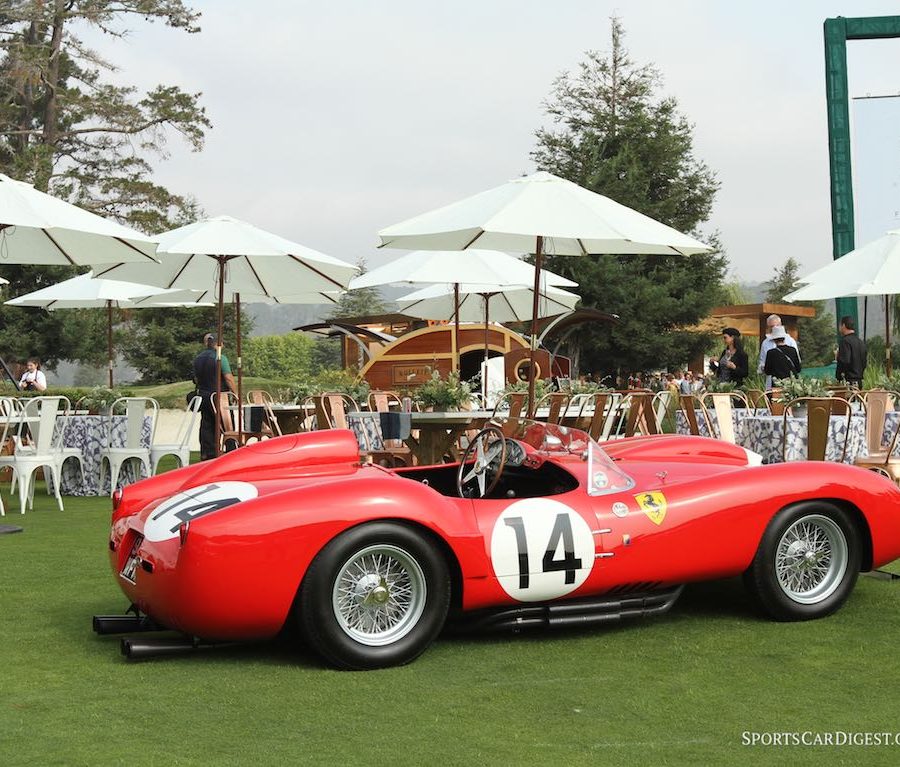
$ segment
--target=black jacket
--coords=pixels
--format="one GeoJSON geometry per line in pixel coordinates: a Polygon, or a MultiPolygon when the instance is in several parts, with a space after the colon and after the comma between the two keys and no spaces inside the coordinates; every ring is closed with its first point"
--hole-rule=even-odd
{"type": "Polygon", "coordinates": [[[801,367],[799,356],[797,350],[785,344],[777,345],[768,351],[764,363],[764,373],[771,376],[775,379],[784,379],[793,375],[795,376],[799,374],[801,367]]]}
{"type": "Polygon", "coordinates": [[[842,336],[838,350],[836,372],[836,379],[857,383],[861,382],[867,362],[867,354],[865,344],[855,332],[842,336]]]}

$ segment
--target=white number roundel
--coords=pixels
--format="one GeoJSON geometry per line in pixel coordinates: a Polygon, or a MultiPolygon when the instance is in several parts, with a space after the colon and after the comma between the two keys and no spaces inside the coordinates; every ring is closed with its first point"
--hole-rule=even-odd
{"type": "Polygon", "coordinates": [[[577,589],[588,577],[593,566],[595,551],[594,539],[589,526],[575,510],[555,500],[544,498],[532,498],[514,502],[503,511],[496,521],[491,536],[491,558],[494,571],[503,589],[513,598],[525,602],[544,601],[561,597],[577,589]]]}
{"type": "Polygon", "coordinates": [[[145,523],[144,530],[145,539],[152,541],[162,541],[176,537],[181,524],[217,511],[223,508],[258,497],[257,487],[249,483],[234,481],[223,481],[200,486],[178,493],[165,501],[151,513],[145,523]]]}

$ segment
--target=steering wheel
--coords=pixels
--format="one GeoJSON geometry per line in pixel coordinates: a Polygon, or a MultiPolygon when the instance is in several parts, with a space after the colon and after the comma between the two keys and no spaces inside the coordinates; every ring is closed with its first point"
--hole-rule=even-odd
{"type": "Polygon", "coordinates": [[[490,426],[483,429],[471,440],[462,457],[457,474],[457,489],[459,497],[466,497],[466,485],[474,480],[477,484],[478,497],[483,498],[495,488],[503,471],[506,461],[507,449],[503,433],[498,427],[490,426]]]}

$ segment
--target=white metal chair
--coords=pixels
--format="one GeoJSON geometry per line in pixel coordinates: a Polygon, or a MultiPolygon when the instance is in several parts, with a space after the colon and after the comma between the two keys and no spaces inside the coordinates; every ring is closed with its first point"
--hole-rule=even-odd
{"type": "Polygon", "coordinates": [[[105,468],[109,465],[110,481],[110,493],[115,492],[121,467],[129,460],[137,460],[145,468],[147,475],[151,475],[150,448],[143,445],[142,432],[146,415],[149,409],[152,418],[151,425],[150,444],[152,444],[159,407],[156,399],[144,397],[124,397],[113,401],[108,417],[106,443],[101,453],[100,468],[100,485],[103,485],[106,473],[105,468]],[[126,432],[124,445],[113,446],[116,412],[124,407],[126,422],[126,432]]]}
{"type": "Polygon", "coordinates": [[[55,429],[54,440],[54,447],[58,457],[57,472],[60,478],[62,477],[62,469],[67,460],[73,459],[77,461],[83,485],[85,483],[84,456],[81,448],[66,445],[67,437],[72,423],[69,419],[75,412],[68,398],[62,397],[64,408],[62,422],[62,428],[55,429]]]}
{"type": "Polygon", "coordinates": [[[177,459],[179,468],[189,465],[190,459],[190,440],[201,404],[201,397],[195,396],[191,400],[183,417],[174,443],[167,443],[151,444],[150,453],[150,458],[152,470],[150,475],[155,475],[160,461],[164,456],[172,455],[177,459]]]}
{"type": "Polygon", "coordinates": [[[4,464],[11,466],[14,474],[13,483],[17,483],[20,503],[20,511],[24,514],[27,501],[29,508],[33,508],[34,474],[37,469],[43,468],[53,485],[54,492],[60,511],[64,508],[60,493],[59,452],[54,439],[57,422],[64,401],[64,397],[35,397],[30,399],[23,405],[19,419],[18,433],[14,437],[14,449],[11,462],[4,464]],[[31,436],[31,442],[26,444],[23,438],[26,424],[31,436]]]}

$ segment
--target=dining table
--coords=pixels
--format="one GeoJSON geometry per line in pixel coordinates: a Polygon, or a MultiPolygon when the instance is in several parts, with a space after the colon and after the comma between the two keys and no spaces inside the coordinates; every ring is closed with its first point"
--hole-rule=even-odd
{"type": "Polygon", "coordinates": [[[456,447],[459,439],[467,430],[480,430],[493,416],[493,410],[460,410],[458,411],[428,411],[411,413],[411,432],[405,441],[419,465],[435,465],[443,462],[446,455],[457,461],[458,456],[456,447]]]}
{"type": "MultiPolygon", "coordinates": [[[[802,417],[775,415],[751,415],[744,420],[744,435],[739,444],[759,454],[765,464],[787,461],[805,460],[807,456],[808,430],[807,419],[802,417]],[[784,457],[782,453],[782,443],[785,439],[784,457]]],[[[845,415],[832,415],[829,419],[825,461],[841,461],[845,438],[847,446],[842,460],[846,463],[851,463],[866,451],[865,418],[860,415],[854,415],[848,420],[845,415]]]]}
{"type": "MultiPolygon", "coordinates": [[[[110,417],[106,415],[89,415],[61,415],[57,420],[56,430],[62,430],[63,447],[80,449],[83,458],[84,480],[75,460],[69,459],[63,465],[60,481],[60,494],[70,496],[93,496],[110,495],[110,481],[108,472],[101,486],[100,479],[100,468],[102,452],[107,443],[107,432],[110,426],[110,417]]],[[[117,485],[121,487],[148,476],[139,461],[129,460],[123,465],[118,477],[117,485]]],[[[127,432],[127,417],[123,415],[112,416],[111,435],[113,446],[124,446],[127,432]]],[[[141,445],[150,449],[153,422],[151,416],[145,416],[141,432],[141,445]]]]}

